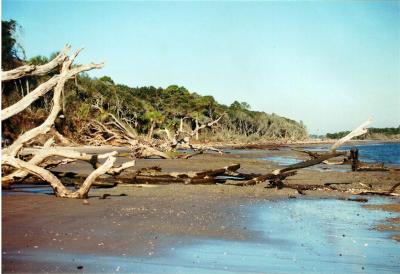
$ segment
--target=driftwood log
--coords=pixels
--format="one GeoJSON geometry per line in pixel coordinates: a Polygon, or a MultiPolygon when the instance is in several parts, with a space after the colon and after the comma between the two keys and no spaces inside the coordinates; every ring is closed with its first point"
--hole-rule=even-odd
{"type": "MultiPolygon", "coordinates": [[[[104,145],[112,143],[112,144],[120,146],[130,146],[133,155],[137,158],[151,158],[155,157],[165,159],[173,159],[178,158],[187,159],[203,153],[206,151],[215,151],[221,153],[223,152],[220,150],[209,146],[190,144],[190,138],[203,128],[211,127],[218,122],[221,117],[205,125],[200,126],[190,133],[184,130],[183,129],[183,121],[189,117],[181,118],[181,123],[178,130],[172,135],[168,129],[164,129],[160,132],[166,133],[167,138],[163,143],[149,138],[140,139],[140,136],[135,136],[127,126],[111,113],[107,113],[111,120],[108,122],[93,121],[86,124],[84,134],[82,134],[82,141],[91,145],[104,145]],[[177,148],[190,150],[195,152],[186,154],[177,153],[177,148]]],[[[101,112],[105,112],[101,107],[93,105],[92,107],[101,112]]]]}
{"type": "MultiPolygon", "coordinates": [[[[355,148],[351,148],[350,153],[344,153],[340,156],[346,156],[340,161],[336,161],[334,162],[326,160],[322,162],[323,164],[334,165],[343,165],[350,164],[352,171],[389,171],[390,169],[384,166],[384,163],[371,163],[361,162],[359,159],[359,150],[355,148]]],[[[318,152],[304,150],[300,149],[292,148],[292,150],[297,152],[304,153],[310,156],[311,159],[318,159],[324,156],[325,154],[318,152]]]]}
{"type": "Polygon", "coordinates": [[[290,165],[281,169],[274,170],[274,171],[268,174],[263,175],[255,177],[247,181],[234,183],[234,185],[240,186],[244,186],[255,185],[264,182],[268,180],[273,186],[280,188],[285,186],[282,181],[287,177],[295,175],[297,173],[291,171],[300,169],[316,165],[321,163],[329,159],[340,156],[346,155],[346,152],[336,152],[336,148],[343,144],[352,138],[366,133],[368,131],[364,128],[370,124],[371,120],[370,119],[364,123],[360,126],[355,129],[347,135],[339,140],[331,146],[330,152],[323,154],[311,153],[307,153],[313,158],[310,160],[304,161],[296,164],[290,165]]]}
{"type": "Polygon", "coordinates": [[[32,154],[33,157],[27,161],[20,159],[19,155],[22,149],[40,135],[48,133],[53,127],[56,119],[61,111],[62,101],[62,96],[64,92],[64,86],[67,81],[79,73],[93,69],[103,68],[103,64],[94,64],[71,66],[81,50],[78,50],[68,57],[70,46],[66,46],[53,60],[46,64],[41,66],[25,66],[9,71],[2,71],[2,81],[7,81],[20,78],[29,75],[33,76],[38,75],[43,75],[61,66],[60,72],[41,85],[14,104],[2,110],[2,121],[11,117],[24,110],[40,97],[53,90],[53,106],[47,118],[42,124],[35,128],[33,128],[22,134],[10,145],[2,149],[2,165],[12,166],[16,170],[11,174],[2,177],[2,185],[7,187],[16,180],[23,179],[29,174],[33,175],[49,183],[57,197],[74,198],[86,198],[92,185],[98,177],[106,173],[121,172],[122,170],[133,166],[134,162],[125,163],[119,167],[113,167],[116,160],[116,152],[99,155],[95,158],[101,158],[105,159],[105,163],[95,165],[95,169],[85,180],[80,188],[76,191],[72,191],[65,187],[57,177],[47,169],[39,165],[52,156],[61,156],[70,159],[81,159],[90,161],[92,156],[69,150],[55,149],[51,147],[54,142],[51,138],[46,142],[44,146],[32,154]]]}
{"type": "Polygon", "coordinates": [[[227,179],[219,178],[217,176],[224,176],[236,171],[240,168],[240,164],[233,164],[228,166],[216,169],[213,169],[195,172],[180,172],[162,173],[160,168],[154,172],[154,169],[143,169],[133,173],[127,173],[126,176],[119,176],[116,180],[111,178],[109,179],[106,178],[101,181],[104,182],[115,182],[118,184],[169,184],[173,183],[188,184],[214,184],[223,182],[227,179]]]}
{"type": "MultiPolygon", "coordinates": [[[[27,76],[37,76],[44,75],[60,67],[60,73],[55,75],[46,82],[41,84],[16,103],[2,110],[1,115],[3,121],[23,111],[39,98],[53,90],[53,106],[46,120],[40,125],[22,134],[10,145],[2,149],[2,166],[11,166],[14,170],[2,176],[2,185],[7,187],[14,183],[26,180],[29,176],[33,176],[44,182],[49,183],[57,197],[74,198],[87,198],[90,188],[94,185],[100,187],[112,187],[118,184],[168,184],[172,183],[191,184],[212,184],[225,182],[229,178],[237,181],[228,184],[238,186],[249,186],[268,181],[270,187],[296,189],[300,194],[305,190],[327,189],[338,190],[333,184],[317,185],[287,184],[283,182],[287,177],[296,175],[297,170],[323,163],[328,164],[327,160],[340,156],[347,156],[347,152],[336,152],[336,149],[352,138],[363,134],[367,132],[366,128],[371,121],[369,120],[335,143],[328,153],[321,153],[296,150],[308,154],[312,159],[272,171],[267,174],[246,174],[237,172],[241,164],[236,164],[217,169],[213,169],[196,172],[181,172],[163,173],[158,169],[143,169],[121,176],[121,172],[135,165],[135,161],[128,161],[119,166],[114,166],[117,155],[117,151],[98,155],[87,154],[64,148],[54,148],[54,138],[49,138],[42,147],[33,149],[28,146],[40,135],[54,131],[54,123],[60,112],[63,104],[62,100],[66,81],[74,77],[81,72],[101,68],[104,64],[72,65],[80,50],[69,56],[70,46],[66,46],[53,60],[43,66],[34,66],[28,65],[9,71],[2,71],[2,81],[8,81],[27,76]],[[50,171],[53,167],[76,160],[82,160],[90,163],[94,170],[86,177],[71,172],[65,173],[50,171]],[[65,186],[69,184],[61,181],[66,178],[74,178],[73,184],[79,188],[73,192],[65,186]],[[54,161],[53,156],[62,157],[54,161]],[[100,164],[99,159],[105,160],[100,164]]],[[[103,144],[115,139],[122,144],[130,146],[134,155],[139,158],[158,157],[166,159],[177,158],[187,159],[200,154],[207,150],[222,152],[214,147],[191,144],[191,138],[198,139],[199,131],[216,125],[222,117],[201,126],[196,118],[194,130],[185,130],[183,125],[184,119],[193,119],[189,117],[181,118],[179,128],[173,133],[168,129],[161,130],[167,135],[167,140],[164,144],[156,145],[153,140],[142,141],[113,114],[109,114],[109,121],[104,124],[96,120],[86,126],[90,127],[89,138],[99,144],[103,144]],[[178,148],[190,148],[194,153],[176,155],[172,154],[178,148]]],[[[387,170],[383,165],[372,165],[358,161],[358,151],[352,150],[349,158],[344,160],[341,164],[351,162],[353,171],[370,170],[387,170]]],[[[395,185],[388,191],[377,191],[361,189],[350,189],[349,193],[360,194],[399,195],[394,192],[400,183],[395,185]]],[[[57,137],[63,141],[63,135],[57,137]]],[[[92,106],[101,111],[100,107],[92,106]]]]}
{"type": "MultiPolygon", "coordinates": [[[[157,167],[144,168],[131,172],[126,173],[122,176],[114,177],[120,174],[110,171],[106,173],[111,176],[99,178],[91,185],[99,187],[112,187],[121,184],[201,184],[213,184],[226,182],[226,178],[222,176],[230,176],[240,168],[240,164],[232,164],[221,168],[192,172],[180,172],[162,173],[161,168],[157,167]]],[[[71,185],[80,186],[84,184],[85,176],[72,172],[63,172],[51,171],[51,173],[62,179],[68,179],[68,182],[62,182],[66,185],[71,185]]],[[[35,180],[30,182],[26,181],[24,183],[39,184],[43,184],[44,180],[41,181],[35,180]]]]}
{"type": "Polygon", "coordinates": [[[38,66],[32,65],[25,65],[9,71],[2,71],[1,77],[3,82],[12,80],[19,79],[26,76],[41,76],[47,74],[59,66],[68,58],[68,53],[70,49],[70,45],[66,45],[58,55],[52,60],[46,64],[38,66]]]}
{"type": "Polygon", "coordinates": [[[389,169],[385,167],[384,168],[384,163],[369,163],[361,162],[359,159],[359,153],[358,149],[354,148],[350,150],[350,156],[349,158],[351,162],[351,165],[352,171],[389,171],[389,169]]]}
{"type": "Polygon", "coordinates": [[[191,130],[184,129],[184,121],[188,119],[194,120],[190,117],[184,117],[180,119],[180,123],[178,128],[172,134],[169,128],[165,128],[160,132],[164,132],[167,138],[166,142],[164,145],[168,151],[174,151],[179,148],[184,149],[190,149],[194,151],[214,151],[219,153],[223,153],[223,151],[219,149],[210,146],[193,144],[192,145],[191,140],[194,136],[196,140],[198,140],[199,132],[202,130],[207,128],[210,129],[216,125],[222,119],[223,115],[216,119],[216,120],[200,125],[198,119],[194,119],[196,126],[195,129],[191,130]]]}

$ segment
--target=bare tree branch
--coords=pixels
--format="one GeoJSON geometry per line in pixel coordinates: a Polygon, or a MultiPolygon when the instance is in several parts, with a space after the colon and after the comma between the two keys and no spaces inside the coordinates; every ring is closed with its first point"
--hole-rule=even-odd
{"type": "Polygon", "coordinates": [[[114,167],[116,151],[100,155],[91,155],[70,150],[51,147],[54,142],[54,139],[49,139],[42,148],[32,151],[33,156],[29,162],[24,161],[18,158],[18,154],[24,145],[36,138],[39,135],[48,133],[53,126],[56,119],[61,109],[65,83],[80,72],[103,67],[103,64],[96,64],[80,65],[75,67],[71,67],[73,62],[80,52],[81,48],[68,57],[63,50],[54,60],[43,66],[29,68],[25,67],[14,70],[10,72],[2,72],[6,77],[2,79],[7,81],[8,77],[22,77],[28,75],[41,75],[48,72],[62,63],[61,73],[53,77],[47,82],[39,86],[32,92],[27,95],[17,103],[2,111],[2,120],[6,119],[20,112],[28,107],[38,98],[54,88],[53,101],[53,105],[49,115],[42,124],[20,135],[14,143],[2,150],[2,165],[10,165],[18,170],[2,178],[2,184],[6,185],[19,178],[23,178],[30,174],[34,175],[49,183],[53,189],[56,197],[75,198],[83,198],[87,196],[91,186],[98,177],[106,173],[111,175],[115,175],[130,167],[134,166],[134,161],[127,162],[119,167],[114,167]],[[73,192],[66,188],[56,176],[46,169],[39,166],[44,160],[51,156],[58,156],[65,157],[69,159],[77,159],[88,161],[95,169],[86,179],[82,185],[78,190],[73,192]],[[107,159],[102,165],[97,162],[102,158],[107,159]]]}
{"type": "Polygon", "coordinates": [[[367,133],[367,129],[366,128],[372,121],[372,119],[370,117],[368,120],[352,131],[347,135],[344,137],[340,139],[335,143],[334,143],[330,149],[332,152],[337,151],[335,150],[346,142],[353,138],[364,134],[367,133]]]}
{"type": "Polygon", "coordinates": [[[2,81],[8,81],[18,79],[27,76],[38,76],[45,75],[54,69],[62,64],[68,57],[68,53],[71,47],[67,44],[58,55],[52,60],[46,64],[38,66],[32,65],[25,65],[9,71],[2,71],[2,81]]]}

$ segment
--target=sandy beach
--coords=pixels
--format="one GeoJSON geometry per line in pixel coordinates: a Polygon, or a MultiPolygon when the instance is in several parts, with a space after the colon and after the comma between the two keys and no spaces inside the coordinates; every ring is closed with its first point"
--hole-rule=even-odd
{"type": "MultiPolygon", "coordinates": [[[[292,189],[265,188],[266,184],[244,187],[222,185],[192,185],[172,184],[170,185],[146,185],[142,186],[124,185],[109,189],[92,189],[86,203],[82,200],[56,198],[51,195],[36,193],[28,193],[40,188],[35,186],[3,192],[2,232],[3,272],[27,272],[34,271],[65,272],[79,271],[79,265],[69,262],[58,270],[38,261],[20,261],[8,255],[41,252],[61,252],[77,254],[98,254],[120,256],[158,256],[167,246],[189,244],[193,238],[257,241],[258,234],[246,229],[247,215],[246,211],[240,211],[242,205],[251,205],[270,200],[309,197],[346,199],[351,195],[335,191],[306,191],[306,195],[301,195],[292,189]]],[[[135,169],[157,165],[164,171],[193,171],[220,167],[235,163],[240,163],[242,172],[266,173],[278,167],[276,163],[259,159],[266,156],[305,157],[287,149],[277,151],[245,150],[223,154],[216,153],[200,155],[188,160],[179,160],[138,159],[135,169]]],[[[311,168],[300,170],[298,174],[287,179],[287,183],[317,184],[346,182],[351,183],[337,187],[358,188],[360,183],[370,184],[375,188],[386,190],[400,180],[400,171],[382,172],[349,172],[350,166],[344,166],[339,170],[311,168]]],[[[64,166],[58,170],[89,172],[91,167],[86,163],[78,162],[64,166]]],[[[393,208],[399,209],[399,201],[395,198],[393,208]]]]}

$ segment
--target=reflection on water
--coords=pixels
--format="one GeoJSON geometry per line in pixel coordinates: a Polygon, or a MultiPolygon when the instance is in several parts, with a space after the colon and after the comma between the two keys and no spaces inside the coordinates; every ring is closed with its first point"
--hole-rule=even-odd
{"type": "Polygon", "coordinates": [[[54,193],[52,189],[49,185],[28,185],[20,184],[16,184],[12,186],[12,189],[8,190],[2,190],[2,195],[9,195],[28,194],[47,194],[51,195],[54,194],[54,193]]]}
{"type": "MultiPolygon", "coordinates": [[[[360,160],[365,162],[384,163],[387,165],[400,165],[400,143],[376,143],[374,144],[366,144],[347,146],[340,147],[339,151],[348,151],[355,147],[359,149],[359,154],[360,160]]],[[[301,162],[302,160],[293,157],[287,156],[266,156],[259,159],[271,161],[283,166],[295,164],[301,162]]],[[[315,166],[309,168],[312,169],[322,171],[330,171],[328,170],[343,172],[351,170],[349,166],[340,166],[331,165],[327,166],[322,164],[315,166]]],[[[322,145],[320,146],[304,147],[305,150],[314,151],[327,152],[331,145],[322,145]]]]}
{"type": "Polygon", "coordinates": [[[361,207],[358,203],[334,200],[284,200],[276,202],[270,202],[253,209],[254,221],[248,228],[262,233],[264,240],[256,243],[229,241],[205,241],[198,245],[184,248],[178,252],[175,260],[187,265],[191,262],[204,272],[212,270],[240,272],[297,273],[301,272],[312,273],[400,273],[400,245],[388,238],[388,233],[378,232],[370,229],[377,221],[389,216],[389,213],[380,211],[369,211],[361,207]]]}
{"type": "MultiPolygon", "coordinates": [[[[380,232],[370,229],[379,221],[385,218],[399,216],[383,211],[372,211],[362,208],[359,203],[337,200],[296,199],[274,201],[247,207],[250,218],[247,228],[260,237],[253,241],[197,240],[196,244],[185,246],[171,245],[159,256],[154,255],[146,257],[112,256],[103,256],[59,253],[11,254],[3,255],[3,263],[20,260],[28,264],[32,264],[32,271],[45,265],[48,272],[76,271],[76,265],[82,265],[87,273],[99,272],[172,273],[360,273],[400,273],[400,245],[389,238],[391,234],[387,232],[380,232]]],[[[389,199],[373,199],[371,203],[380,203],[389,199]]]]}
{"type": "MultiPolygon", "coordinates": [[[[263,160],[272,161],[278,164],[278,165],[285,166],[295,164],[305,160],[303,160],[291,157],[275,156],[269,156],[267,157],[263,157],[259,159],[263,160]]],[[[318,165],[313,166],[306,168],[308,169],[320,171],[326,171],[345,172],[350,171],[350,166],[348,165],[330,165],[320,164],[318,165]]]]}
{"type": "Polygon", "coordinates": [[[280,165],[290,165],[298,163],[302,161],[302,160],[295,158],[290,157],[276,156],[267,156],[269,157],[264,157],[260,159],[265,160],[272,161],[280,165]]]}
{"type": "MultiPolygon", "coordinates": [[[[54,192],[50,185],[39,185],[19,184],[14,184],[16,185],[12,185],[12,188],[7,190],[8,189],[2,190],[2,195],[19,195],[24,194],[22,195],[31,194],[41,194],[54,195],[54,192]]],[[[74,191],[77,190],[72,186],[67,186],[65,187],[69,190],[74,191]]],[[[91,190],[91,191],[95,191],[96,189],[94,186],[91,190]]]]}

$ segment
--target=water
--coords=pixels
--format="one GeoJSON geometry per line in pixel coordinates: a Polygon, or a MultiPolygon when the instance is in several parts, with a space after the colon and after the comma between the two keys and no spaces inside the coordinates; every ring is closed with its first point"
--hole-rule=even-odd
{"type": "MultiPolygon", "coordinates": [[[[340,172],[347,172],[351,170],[350,166],[336,165],[331,165],[319,164],[314,166],[308,167],[305,169],[315,170],[321,172],[327,172],[331,171],[340,172]]],[[[266,156],[268,157],[263,157],[259,159],[276,162],[279,166],[283,166],[292,165],[303,161],[305,161],[300,159],[291,157],[279,156],[266,156]]]]}
{"type": "MultiPolygon", "coordinates": [[[[54,192],[50,185],[38,185],[20,184],[16,184],[12,186],[12,189],[8,190],[6,190],[8,189],[2,190],[2,195],[18,195],[35,194],[39,194],[54,195],[54,192]]],[[[76,189],[75,188],[71,186],[69,186],[65,187],[71,191],[75,191],[76,189]]],[[[96,191],[96,187],[92,187],[90,192],[92,192],[96,191]]]]}
{"type": "Polygon", "coordinates": [[[11,195],[30,194],[46,194],[50,195],[54,194],[54,193],[51,187],[47,185],[29,185],[19,184],[17,185],[13,185],[13,188],[10,190],[2,190],[2,195],[11,195]]]}
{"type": "MultiPolygon", "coordinates": [[[[352,148],[358,148],[359,152],[359,157],[361,161],[383,163],[391,165],[400,165],[400,143],[370,143],[366,144],[359,144],[353,145],[343,146],[338,149],[340,151],[349,150],[352,148]]],[[[329,149],[330,145],[323,146],[311,147],[305,147],[305,150],[318,151],[326,151],[329,149]]]]}
{"type": "Polygon", "coordinates": [[[271,273],[382,273],[400,273],[400,248],[399,244],[387,238],[389,234],[371,230],[372,226],[379,220],[389,216],[386,212],[365,210],[356,203],[346,201],[330,200],[283,200],[267,203],[253,210],[254,219],[249,228],[262,234],[262,240],[255,242],[217,241],[204,241],[200,244],[180,249],[174,259],[197,273],[208,273],[216,271],[254,273],[266,272],[271,273]]]}
{"type": "Polygon", "coordinates": [[[290,165],[298,163],[302,161],[301,159],[293,158],[293,157],[275,156],[267,156],[267,157],[260,158],[264,160],[272,161],[279,164],[280,165],[290,165]]]}
{"type": "MultiPolygon", "coordinates": [[[[349,146],[344,146],[340,147],[339,151],[348,151],[354,147],[359,149],[359,157],[361,161],[372,163],[384,163],[388,166],[400,166],[400,143],[374,143],[372,144],[361,144],[349,146]]],[[[272,161],[282,166],[295,164],[300,162],[304,160],[292,157],[276,156],[268,156],[259,158],[265,160],[272,161]]],[[[319,146],[305,147],[304,150],[315,151],[328,151],[331,145],[323,145],[319,146]]],[[[330,169],[337,171],[348,171],[350,168],[345,168],[338,166],[329,166],[330,169]]],[[[319,165],[314,167],[311,167],[311,169],[322,170],[321,168],[327,165],[319,165]]]]}
{"type": "MultiPolygon", "coordinates": [[[[100,256],[93,254],[50,253],[40,252],[33,254],[3,254],[3,260],[24,263],[31,266],[33,271],[45,268],[51,272],[76,271],[76,265],[82,265],[87,273],[97,272],[114,273],[219,273],[400,273],[400,244],[390,239],[391,233],[370,229],[384,218],[400,216],[399,214],[363,209],[359,203],[339,200],[303,199],[290,199],[271,202],[267,202],[254,206],[248,206],[249,221],[248,228],[256,237],[251,241],[232,241],[213,239],[191,239],[195,244],[185,245],[170,245],[162,252],[145,257],[109,256],[100,256]]],[[[369,203],[381,203],[390,200],[374,197],[369,203]]]]}

